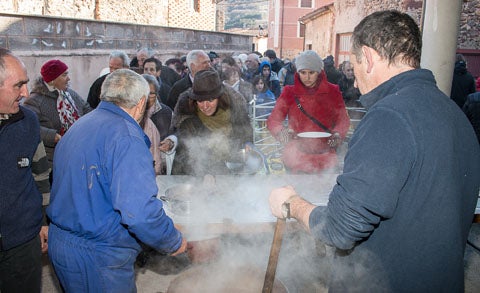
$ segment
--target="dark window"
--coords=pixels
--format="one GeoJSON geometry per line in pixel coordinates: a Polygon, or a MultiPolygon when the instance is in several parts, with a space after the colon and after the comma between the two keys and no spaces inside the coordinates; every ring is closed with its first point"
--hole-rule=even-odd
{"type": "Polygon", "coordinates": [[[312,8],[312,0],[301,0],[300,7],[305,8],[312,8]]]}
{"type": "Polygon", "coordinates": [[[299,37],[305,37],[305,24],[299,23],[299,37]]]}

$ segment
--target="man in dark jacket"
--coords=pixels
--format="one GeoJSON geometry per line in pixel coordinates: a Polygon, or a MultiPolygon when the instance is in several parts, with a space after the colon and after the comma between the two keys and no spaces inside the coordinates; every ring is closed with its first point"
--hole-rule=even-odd
{"type": "Polygon", "coordinates": [[[340,71],[335,68],[334,58],[332,55],[328,55],[323,61],[324,61],[324,70],[327,76],[328,83],[329,82],[337,85],[342,76],[340,72],[340,71]]]}
{"type": "Polygon", "coordinates": [[[178,99],[181,93],[192,87],[194,77],[197,72],[201,70],[212,69],[210,58],[205,51],[201,50],[191,50],[187,55],[186,60],[189,72],[186,76],[175,83],[169,93],[167,100],[165,104],[174,110],[178,99]]]}
{"type": "Polygon", "coordinates": [[[264,56],[269,58],[269,59],[271,66],[271,70],[277,74],[279,73],[280,69],[284,66],[284,62],[281,59],[277,58],[275,50],[269,49],[265,51],[264,56]]]}
{"type": "Polygon", "coordinates": [[[338,82],[339,88],[342,93],[343,98],[347,107],[362,107],[358,100],[361,94],[355,84],[354,70],[353,67],[349,61],[344,61],[342,64],[342,73],[341,71],[342,76],[338,82]]]}
{"type": "MultiPolygon", "coordinates": [[[[122,51],[113,51],[109,57],[109,73],[110,73],[118,69],[129,68],[129,59],[126,53],[122,51]]],[[[93,109],[97,107],[100,101],[101,87],[104,81],[108,74],[108,73],[101,76],[94,81],[89,90],[87,101],[92,108],[93,109]]]]}
{"type": "Polygon", "coordinates": [[[279,82],[280,80],[280,85],[282,89],[286,85],[293,85],[294,83],[294,77],[296,72],[296,68],[295,63],[296,59],[294,57],[294,59],[283,67],[281,69],[278,74],[279,82]]]}
{"type": "Polygon", "coordinates": [[[457,53],[452,84],[451,92],[450,96],[461,109],[465,102],[468,95],[476,92],[476,86],[474,77],[468,72],[467,67],[466,61],[463,55],[457,53]]]}
{"type": "Polygon", "coordinates": [[[337,184],[333,187],[327,206],[315,206],[301,198],[291,186],[273,190],[270,196],[270,207],[276,217],[293,217],[305,225],[315,238],[336,249],[328,285],[331,292],[464,292],[464,252],[478,197],[480,181],[480,149],[473,130],[465,116],[451,100],[439,90],[431,71],[420,68],[421,34],[415,21],[407,14],[394,11],[380,11],[367,16],[354,28],[350,61],[354,64],[356,81],[362,94],[361,101],[368,111],[353,134],[345,160],[343,173],[337,177],[337,184]]]}
{"type": "Polygon", "coordinates": [[[475,131],[477,138],[480,144],[480,92],[476,92],[467,96],[467,99],[465,103],[464,102],[463,110],[467,117],[471,123],[475,131]]]}
{"type": "Polygon", "coordinates": [[[165,104],[168,97],[169,91],[170,93],[171,87],[161,78],[161,74],[163,70],[163,69],[161,61],[154,57],[153,57],[146,59],[144,62],[144,74],[148,74],[154,76],[159,84],[159,88],[158,95],[160,99],[160,102],[165,104]]]}
{"type": "MultiPolygon", "coordinates": [[[[24,64],[8,50],[0,48],[0,72],[2,72],[0,79],[0,171],[2,178],[0,185],[0,292],[41,292],[41,251],[46,252],[47,248],[48,230],[47,226],[42,227],[42,197],[35,183],[34,174],[40,172],[48,174],[49,170],[45,152],[40,136],[40,125],[34,112],[20,105],[21,98],[30,96],[27,89],[28,77],[24,64]],[[40,158],[35,158],[40,154],[40,158]]],[[[48,188],[48,176],[44,176],[48,188]]]]}
{"type": "Polygon", "coordinates": [[[243,76],[242,77],[245,81],[252,82],[255,76],[259,75],[259,72],[258,72],[260,64],[260,60],[258,55],[254,53],[252,53],[247,56],[247,58],[245,62],[246,67],[246,71],[243,72],[243,76]]]}

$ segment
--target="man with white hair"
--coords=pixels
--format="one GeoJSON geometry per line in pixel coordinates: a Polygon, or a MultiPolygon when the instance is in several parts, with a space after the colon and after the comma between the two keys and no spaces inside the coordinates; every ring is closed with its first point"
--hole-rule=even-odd
{"type": "Polygon", "coordinates": [[[121,69],[109,74],[102,86],[101,103],[91,114],[84,117],[72,126],[57,146],[54,159],[54,182],[52,187],[51,200],[47,213],[51,221],[49,232],[49,256],[61,285],[66,292],[136,292],[135,284],[134,263],[140,250],[139,241],[163,253],[176,255],[185,251],[187,243],[163,209],[162,202],[156,198],[158,191],[156,182],[152,155],[149,150],[150,142],[139,124],[144,114],[150,87],[143,77],[128,69],[121,69]]]}
{"type": "Polygon", "coordinates": [[[212,69],[210,58],[206,52],[202,50],[192,50],[187,54],[186,58],[186,62],[189,70],[189,74],[185,75],[185,77],[175,83],[172,87],[168,96],[166,103],[170,108],[174,109],[181,93],[192,87],[195,74],[202,70],[212,69]]]}
{"type": "Polygon", "coordinates": [[[118,69],[129,68],[129,57],[125,52],[121,51],[112,51],[109,56],[109,68],[108,66],[109,72],[97,78],[91,86],[89,91],[87,101],[92,108],[96,108],[100,102],[100,97],[101,87],[108,74],[118,69]]]}
{"type": "Polygon", "coordinates": [[[243,79],[246,81],[252,82],[254,77],[259,74],[258,73],[258,69],[260,64],[260,59],[258,55],[254,53],[252,53],[248,55],[246,60],[245,61],[246,71],[244,72],[243,79]]]}
{"type": "Polygon", "coordinates": [[[138,71],[142,72],[143,70],[144,62],[145,60],[154,56],[154,51],[149,48],[145,47],[137,50],[136,54],[132,59],[129,65],[130,67],[136,71],[138,70],[138,71]]]}

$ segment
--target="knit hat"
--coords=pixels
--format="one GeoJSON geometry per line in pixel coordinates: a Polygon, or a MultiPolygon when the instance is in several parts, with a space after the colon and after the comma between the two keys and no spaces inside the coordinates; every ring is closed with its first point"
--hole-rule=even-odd
{"type": "Polygon", "coordinates": [[[213,70],[202,70],[195,74],[191,93],[190,94],[190,98],[197,101],[204,101],[212,99],[217,98],[223,94],[223,90],[221,81],[217,72],[213,70]]]}
{"type": "Polygon", "coordinates": [[[55,79],[65,72],[68,68],[66,64],[59,60],[51,60],[47,62],[41,67],[41,75],[44,81],[48,83],[49,82],[55,79]]]}
{"type": "Polygon", "coordinates": [[[324,66],[322,59],[319,56],[316,52],[311,50],[307,50],[298,55],[295,59],[295,63],[297,71],[297,72],[306,69],[312,70],[317,72],[321,72],[323,70],[324,66]]]}

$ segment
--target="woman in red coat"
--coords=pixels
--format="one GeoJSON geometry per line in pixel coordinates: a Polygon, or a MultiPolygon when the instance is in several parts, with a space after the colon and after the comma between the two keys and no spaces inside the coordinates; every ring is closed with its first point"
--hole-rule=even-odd
{"type": "Polygon", "coordinates": [[[283,162],[290,173],[318,173],[323,170],[336,167],[337,163],[336,147],[341,143],[348,131],[350,122],[341,93],[338,86],[328,82],[323,67],[323,62],[316,52],[310,50],[302,53],[296,58],[297,73],[295,75],[294,85],[286,86],[278,99],[274,108],[267,121],[267,127],[274,137],[285,145],[282,155],[283,162]],[[326,132],[332,134],[328,139],[312,138],[303,138],[297,135],[305,132],[326,132]],[[285,120],[288,116],[288,126],[285,127],[285,120]]]}

